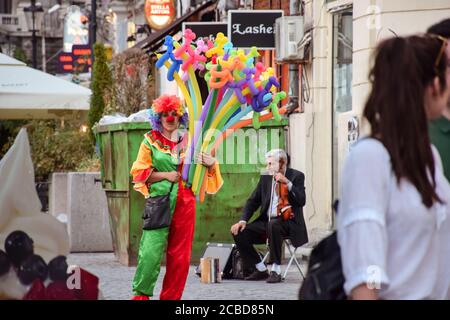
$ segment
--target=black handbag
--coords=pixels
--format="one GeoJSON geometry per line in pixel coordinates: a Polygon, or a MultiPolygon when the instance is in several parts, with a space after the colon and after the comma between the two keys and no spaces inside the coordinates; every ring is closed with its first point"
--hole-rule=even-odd
{"type": "Polygon", "coordinates": [[[311,252],[308,268],[308,272],[303,282],[299,291],[299,300],[345,300],[347,297],[344,291],[343,287],[345,280],[342,270],[342,266],[340,248],[337,239],[337,234],[335,230],[332,234],[320,241],[316,247],[311,252]]]}
{"type": "MultiPolygon", "coordinates": [[[[151,197],[147,198],[146,201],[143,216],[143,230],[152,230],[164,228],[169,227],[171,222],[170,205],[170,195],[172,191],[175,182],[172,182],[170,189],[168,194],[159,196],[151,197]]],[[[180,151],[178,148],[178,159],[180,156],[180,151]]],[[[180,142],[180,137],[178,137],[176,141],[180,142]]]]}
{"type": "Polygon", "coordinates": [[[150,197],[146,199],[145,207],[143,215],[143,230],[151,230],[169,227],[171,222],[170,205],[170,195],[173,188],[174,183],[172,183],[168,194],[154,197],[150,197]]]}
{"type": "MultiPolygon", "coordinates": [[[[344,288],[345,279],[342,268],[341,252],[337,237],[337,231],[334,232],[319,242],[312,251],[309,259],[308,272],[303,282],[299,291],[299,300],[347,300],[344,288]]],[[[337,215],[339,199],[333,203],[333,208],[337,215]]]]}

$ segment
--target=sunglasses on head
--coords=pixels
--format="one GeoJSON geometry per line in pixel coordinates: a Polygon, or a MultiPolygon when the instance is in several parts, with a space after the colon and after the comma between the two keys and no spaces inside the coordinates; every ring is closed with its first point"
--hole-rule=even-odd
{"type": "Polygon", "coordinates": [[[439,52],[436,58],[435,62],[434,67],[437,73],[437,69],[442,59],[445,55],[446,48],[448,44],[448,40],[445,38],[439,35],[432,35],[433,38],[436,38],[442,41],[442,44],[439,52]]]}

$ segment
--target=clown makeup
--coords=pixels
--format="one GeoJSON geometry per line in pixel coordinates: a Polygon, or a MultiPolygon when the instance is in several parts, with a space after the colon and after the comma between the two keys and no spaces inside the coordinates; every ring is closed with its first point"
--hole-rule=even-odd
{"type": "Polygon", "coordinates": [[[165,134],[170,134],[178,128],[180,120],[180,117],[176,111],[172,111],[168,112],[165,112],[161,113],[161,123],[165,134]]]}
{"type": "Polygon", "coordinates": [[[170,112],[163,112],[161,115],[162,118],[166,118],[167,122],[172,122],[176,120],[174,119],[179,117],[179,116],[177,112],[176,111],[172,111],[170,112]]]}

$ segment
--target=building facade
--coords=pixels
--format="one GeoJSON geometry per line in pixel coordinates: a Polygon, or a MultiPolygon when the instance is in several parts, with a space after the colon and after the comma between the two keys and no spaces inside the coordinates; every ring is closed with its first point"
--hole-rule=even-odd
{"type": "Polygon", "coordinates": [[[292,166],[304,172],[306,176],[306,189],[307,199],[305,218],[310,233],[314,233],[316,229],[331,229],[334,225],[334,217],[331,209],[333,201],[339,197],[340,174],[344,160],[352,143],[359,135],[363,135],[368,129],[361,116],[370,88],[368,77],[373,52],[378,42],[388,37],[408,35],[425,32],[428,27],[446,18],[450,18],[450,0],[431,0],[427,1],[415,0],[304,0],[305,29],[312,34],[312,53],[310,63],[304,65],[304,75],[310,81],[302,83],[302,90],[308,93],[309,101],[303,101],[303,113],[291,114],[290,119],[289,147],[292,158],[292,166]]]}
{"type": "MultiPolygon", "coordinates": [[[[24,12],[24,8],[30,6],[30,1],[26,0],[2,0],[0,7],[0,49],[6,54],[13,56],[15,51],[18,49],[22,50],[28,61],[32,61],[32,44],[31,31],[32,27],[27,24],[24,12]]],[[[36,1],[40,2],[44,11],[42,22],[36,25],[37,35],[37,65],[38,69],[47,69],[48,72],[54,73],[56,69],[55,58],[58,51],[62,49],[64,9],[68,7],[68,3],[60,5],[58,10],[49,12],[49,9],[62,1],[52,0],[36,1]]]]}
{"type": "MultiPolygon", "coordinates": [[[[281,78],[282,90],[292,93],[294,86],[298,86],[300,110],[289,115],[289,126],[287,134],[288,145],[287,149],[291,156],[291,166],[305,173],[307,200],[305,211],[305,219],[311,235],[318,231],[333,228],[335,218],[332,212],[332,203],[339,198],[340,174],[344,160],[353,142],[367,130],[361,116],[370,87],[368,76],[371,63],[371,56],[378,42],[388,37],[424,32],[430,25],[450,16],[450,1],[446,0],[302,0],[243,0],[239,1],[218,1],[216,20],[226,21],[228,9],[283,10],[285,15],[295,14],[304,16],[304,27],[305,37],[311,35],[311,40],[308,46],[308,58],[298,65],[298,75],[289,74],[292,65],[275,63],[273,50],[265,50],[263,59],[275,68],[277,77],[281,78]]],[[[123,8],[128,8],[128,14],[137,28],[146,24],[143,12],[144,0],[134,1],[132,6],[126,1],[115,0],[110,3],[121,4],[123,8]]],[[[165,81],[164,67],[158,74],[158,92],[176,92],[176,85],[165,81]]],[[[178,18],[188,10],[195,8],[202,1],[177,1],[178,18]]],[[[123,45],[127,35],[117,36],[123,45]]],[[[137,42],[147,35],[137,35],[137,42]]],[[[121,20],[125,23],[125,14],[121,20]]]]}

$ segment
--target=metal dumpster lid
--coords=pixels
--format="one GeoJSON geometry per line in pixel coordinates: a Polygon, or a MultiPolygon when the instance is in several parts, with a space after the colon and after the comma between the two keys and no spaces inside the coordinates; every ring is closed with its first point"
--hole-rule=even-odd
{"type": "MultiPolygon", "coordinates": [[[[122,122],[124,123],[119,123],[104,125],[96,125],[93,129],[94,133],[99,133],[116,131],[120,131],[139,130],[146,129],[150,130],[151,127],[149,122],[122,122]]],[[[261,128],[268,127],[273,127],[286,126],[289,122],[287,118],[283,116],[282,121],[278,122],[273,119],[265,121],[261,126],[261,128]]],[[[244,127],[245,128],[252,128],[252,124],[244,127]]]]}

